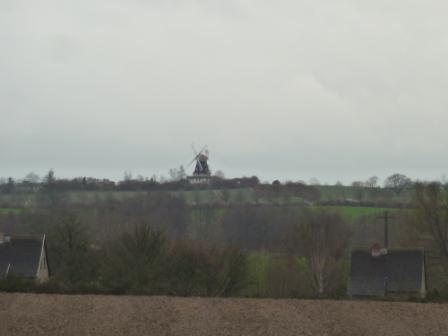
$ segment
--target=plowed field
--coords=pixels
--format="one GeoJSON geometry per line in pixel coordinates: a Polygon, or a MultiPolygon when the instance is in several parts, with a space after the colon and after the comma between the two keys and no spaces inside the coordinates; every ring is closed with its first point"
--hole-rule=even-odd
{"type": "Polygon", "coordinates": [[[84,295],[80,296],[20,294],[12,294],[0,293],[0,336],[77,335],[128,335],[132,336],[153,335],[308,335],[344,336],[353,335],[361,336],[380,335],[448,335],[448,304],[393,303],[389,302],[302,300],[240,299],[181,298],[161,297],[105,296],[84,295]]]}

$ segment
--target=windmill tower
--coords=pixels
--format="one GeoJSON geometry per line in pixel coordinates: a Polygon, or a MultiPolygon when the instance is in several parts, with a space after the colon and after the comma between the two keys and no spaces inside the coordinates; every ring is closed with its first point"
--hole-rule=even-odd
{"type": "Polygon", "coordinates": [[[197,152],[192,144],[192,148],[194,155],[194,157],[187,167],[190,167],[195,162],[195,167],[192,176],[189,176],[188,179],[192,184],[209,183],[211,174],[208,163],[209,156],[209,152],[206,145],[198,152],[197,152]]]}

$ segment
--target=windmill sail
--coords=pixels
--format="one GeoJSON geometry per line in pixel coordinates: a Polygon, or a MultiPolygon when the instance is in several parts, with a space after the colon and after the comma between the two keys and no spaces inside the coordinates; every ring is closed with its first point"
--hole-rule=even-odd
{"type": "Polygon", "coordinates": [[[191,166],[195,161],[196,163],[195,168],[193,174],[195,176],[207,176],[211,175],[210,170],[208,165],[208,161],[209,153],[207,149],[207,146],[205,146],[198,152],[196,152],[196,151],[193,145],[192,144],[192,149],[195,156],[189,164],[188,167],[191,166]]]}

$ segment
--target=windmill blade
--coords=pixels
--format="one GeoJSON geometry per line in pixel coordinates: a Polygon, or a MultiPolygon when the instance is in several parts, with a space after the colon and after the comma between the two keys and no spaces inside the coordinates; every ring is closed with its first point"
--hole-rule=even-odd
{"type": "Polygon", "coordinates": [[[191,148],[193,152],[196,157],[199,155],[195,148],[196,147],[192,144],[191,143],[191,148]]]}
{"type": "Polygon", "coordinates": [[[191,166],[196,160],[197,162],[197,157],[195,157],[187,166],[187,168],[191,166]]]}
{"type": "Polygon", "coordinates": [[[191,166],[194,162],[198,160],[200,153],[197,152],[195,147],[194,144],[191,144],[191,148],[195,156],[194,157],[191,162],[187,165],[187,168],[191,166]]]}
{"type": "Polygon", "coordinates": [[[205,155],[202,153],[207,149],[207,145],[204,145],[199,152],[197,152],[195,147],[194,144],[191,144],[191,147],[193,152],[195,156],[192,160],[187,166],[187,168],[190,167],[196,160],[196,165],[200,167],[199,168],[202,172],[204,168],[200,160],[202,156],[205,156],[207,159],[208,157],[208,153],[205,155]]]}
{"type": "Polygon", "coordinates": [[[207,145],[206,145],[204,146],[203,146],[201,150],[198,155],[198,156],[202,154],[202,152],[206,149],[207,145]]]}

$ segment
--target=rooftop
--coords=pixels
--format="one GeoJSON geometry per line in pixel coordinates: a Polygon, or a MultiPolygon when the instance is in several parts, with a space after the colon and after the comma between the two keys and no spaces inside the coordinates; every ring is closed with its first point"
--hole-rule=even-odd
{"type": "Polygon", "coordinates": [[[352,296],[383,296],[387,293],[416,293],[421,290],[424,277],[424,249],[389,249],[387,254],[373,257],[370,250],[366,249],[353,249],[351,256],[351,267],[348,288],[348,294],[352,296]]]}
{"type": "Polygon", "coordinates": [[[23,235],[21,236],[11,236],[9,241],[5,239],[0,244],[0,278],[4,278],[9,274],[18,274],[27,277],[36,277],[45,237],[45,235],[23,235]]]}

